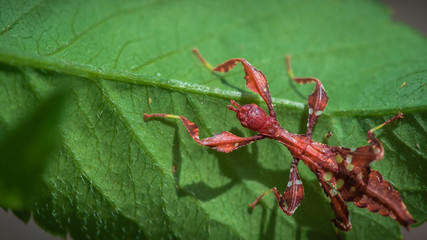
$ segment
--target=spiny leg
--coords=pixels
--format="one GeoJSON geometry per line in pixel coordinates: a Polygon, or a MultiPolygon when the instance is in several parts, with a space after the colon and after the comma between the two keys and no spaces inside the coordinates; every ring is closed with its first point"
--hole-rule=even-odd
{"type": "Polygon", "coordinates": [[[280,208],[284,213],[288,215],[292,215],[300,204],[304,196],[304,189],[299,175],[297,170],[297,166],[300,159],[294,158],[290,172],[288,184],[283,196],[279,192],[276,187],[274,187],[261,195],[252,203],[250,205],[253,209],[257,203],[266,195],[272,192],[274,192],[276,198],[280,208]]]}
{"type": "Polygon", "coordinates": [[[246,79],[246,86],[252,91],[260,95],[266,103],[268,107],[270,116],[276,119],[276,114],[273,109],[273,104],[268,85],[265,75],[260,71],[255,68],[246,60],[242,58],[236,58],[230,59],[222,63],[215,67],[212,67],[201,55],[198,49],[194,48],[193,51],[194,53],[205,66],[212,71],[221,72],[225,73],[231,70],[237,63],[241,63],[246,74],[244,78],[246,79]]]}
{"type": "Polygon", "coordinates": [[[199,135],[199,130],[198,126],[184,117],[175,115],[165,114],[144,114],[144,118],[146,119],[154,117],[163,117],[181,119],[186,128],[188,132],[191,136],[198,144],[209,147],[218,151],[228,153],[253,142],[253,141],[260,140],[266,137],[260,135],[256,135],[251,137],[243,138],[245,137],[239,137],[229,132],[224,131],[219,134],[214,134],[214,136],[200,140],[199,135]]]}
{"type": "Polygon", "coordinates": [[[289,77],[294,81],[300,84],[305,84],[315,82],[316,84],[315,88],[312,94],[308,98],[308,108],[309,106],[308,115],[307,130],[306,135],[311,139],[312,133],[312,129],[317,119],[322,113],[328,102],[328,98],[323,86],[321,82],[317,78],[309,77],[295,77],[291,65],[291,59],[288,54],[286,57],[286,64],[289,77]]]}

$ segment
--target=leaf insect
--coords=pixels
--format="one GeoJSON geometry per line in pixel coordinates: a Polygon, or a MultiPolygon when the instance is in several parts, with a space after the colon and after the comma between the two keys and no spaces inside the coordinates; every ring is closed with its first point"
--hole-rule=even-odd
{"type": "Polygon", "coordinates": [[[335,216],[333,222],[337,228],[343,231],[349,231],[352,227],[349,218],[349,212],[345,202],[353,202],[358,208],[366,208],[372,212],[377,212],[384,216],[389,216],[408,229],[415,221],[409,213],[398,192],[392,188],[391,184],[383,178],[379,172],[371,169],[370,164],[383,158],[384,152],[382,144],[376,137],[374,131],[404,116],[400,112],[395,116],[367,132],[368,145],[356,148],[350,148],[335,146],[329,146],[312,140],[312,128],[328,103],[328,97],[320,80],[312,77],[295,77],[292,70],[289,55],[286,59],[288,73],[291,79],[300,84],[315,83],[315,88],[312,94],[308,96],[308,120],[306,134],[293,134],[281,127],[277,120],[265,75],[254,67],[246,60],[242,58],[233,58],[213,67],[203,58],[197,49],[192,50],[202,63],[212,71],[225,73],[235,67],[237,63],[241,63],[245,73],[246,87],[260,96],[265,102],[268,108],[268,114],[256,104],[239,105],[236,101],[231,100],[231,104],[226,107],[235,113],[242,126],[259,133],[250,137],[240,137],[225,131],[208,138],[200,139],[198,126],[183,116],[164,114],[144,114],[144,118],[163,117],[180,119],[191,136],[198,144],[209,147],[218,151],[228,153],[255,141],[267,138],[275,139],[287,147],[293,157],[288,183],[283,195],[274,187],[257,198],[250,206],[254,207],[268,192],[273,192],[282,211],[289,216],[293,214],[304,197],[304,189],[296,166],[301,161],[310,168],[315,175],[328,198],[335,216]]]}

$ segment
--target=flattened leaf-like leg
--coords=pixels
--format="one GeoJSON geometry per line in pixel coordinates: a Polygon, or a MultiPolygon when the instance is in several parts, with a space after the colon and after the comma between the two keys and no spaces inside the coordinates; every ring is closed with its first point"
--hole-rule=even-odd
{"type": "Polygon", "coordinates": [[[318,177],[320,184],[324,191],[330,201],[331,206],[334,213],[335,217],[332,221],[336,227],[343,231],[347,231],[351,230],[352,226],[349,220],[349,212],[346,204],[343,198],[342,197],[323,177],[319,175],[318,177]]]}
{"type": "Polygon", "coordinates": [[[270,190],[258,197],[254,202],[249,205],[254,208],[257,203],[267,194],[271,192],[274,192],[276,198],[280,208],[283,212],[289,216],[293,215],[293,214],[301,202],[304,197],[304,189],[299,175],[297,170],[297,166],[299,159],[294,158],[290,172],[288,184],[283,196],[282,196],[275,186],[270,190]]]}
{"type": "Polygon", "coordinates": [[[260,135],[256,135],[251,137],[243,138],[245,137],[239,137],[229,132],[224,131],[220,134],[216,134],[212,137],[201,139],[199,137],[199,131],[198,126],[184,117],[175,115],[165,114],[144,114],[144,118],[147,119],[153,117],[164,117],[181,119],[186,128],[188,132],[191,136],[198,144],[209,147],[218,151],[228,153],[233,151],[239,148],[249,144],[257,140],[265,138],[265,137],[260,135]]]}
{"type": "Polygon", "coordinates": [[[276,114],[273,109],[273,104],[268,85],[265,75],[260,71],[255,68],[246,60],[242,58],[236,58],[230,59],[222,63],[215,67],[212,67],[201,55],[199,51],[195,48],[193,51],[202,63],[208,68],[213,71],[222,72],[224,73],[230,71],[237,63],[241,63],[246,74],[244,78],[246,79],[246,86],[252,91],[260,95],[268,106],[270,116],[276,119],[276,114]]]}
{"type": "Polygon", "coordinates": [[[307,130],[306,134],[310,139],[312,135],[312,129],[317,119],[322,113],[326,106],[328,102],[328,98],[323,86],[321,82],[317,78],[309,77],[295,77],[292,70],[291,63],[290,55],[286,55],[286,63],[288,74],[292,80],[300,84],[305,84],[314,82],[316,83],[315,88],[312,94],[308,98],[308,108],[309,106],[308,115],[307,130]]]}
{"type": "Polygon", "coordinates": [[[288,215],[292,215],[300,204],[304,196],[304,190],[302,182],[298,173],[297,166],[300,159],[294,158],[292,164],[290,171],[289,180],[285,191],[283,196],[275,189],[274,193],[280,207],[284,213],[288,215]],[[285,207],[283,203],[286,203],[286,209],[285,207]]]}

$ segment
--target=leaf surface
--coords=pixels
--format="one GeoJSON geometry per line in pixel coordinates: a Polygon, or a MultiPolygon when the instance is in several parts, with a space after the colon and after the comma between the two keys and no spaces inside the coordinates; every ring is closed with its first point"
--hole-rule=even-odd
{"type": "MultiPolygon", "coordinates": [[[[366,132],[400,110],[406,115],[404,119],[379,131],[377,135],[385,147],[385,158],[373,165],[398,190],[412,215],[420,224],[426,220],[427,204],[426,118],[427,39],[405,26],[391,22],[389,12],[382,4],[372,1],[278,1],[270,3],[217,1],[203,2],[189,0],[175,1],[3,1],[0,13],[0,131],[5,131],[35,106],[37,100],[61,88],[69,88],[72,94],[67,100],[59,126],[61,150],[49,163],[44,175],[46,190],[31,210],[38,224],[48,231],[61,235],[69,234],[76,239],[109,238],[150,239],[168,238],[189,239],[252,239],[259,238],[296,239],[334,239],[335,233],[331,223],[332,211],[313,174],[302,164],[298,167],[307,195],[293,217],[281,213],[273,196],[266,197],[254,211],[248,211],[248,204],[264,191],[274,186],[284,191],[292,158],[285,148],[276,142],[266,139],[228,154],[201,147],[194,142],[179,121],[172,119],[143,121],[142,113],[166,113],[182,115],[199,125],[202,139],[225,130],[239,136],[250,136],[254,133],[242,128],[232,112],[225,108],[231,98],[242,103],[260,103],[260,99],[244,87],[243,71],[238,67],[220,77],[207,71],[190,52],[196,46],[213,65],[235,57],[245,58],[266,75],[279,121],[288,131],[304,133],[307,115],[306,101],[314,86],[297,86],[287,78],[283,58],[285,53],[292,54],[294,71],[297,76],[314,76],[321,80],[329,96],[329,104],[315,126],[313,138],[321,142],[328,131],[333,133],[327,144],[356,147],[366,144],[366,132]]],[[[340,234],[347,239],[400,239],[398,224],[392,220],[348,204],[354,230],[340,234]]]]}

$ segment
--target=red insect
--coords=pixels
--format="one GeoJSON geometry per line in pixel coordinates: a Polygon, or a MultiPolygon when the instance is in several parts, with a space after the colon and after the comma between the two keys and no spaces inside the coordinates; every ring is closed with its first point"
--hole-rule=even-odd
{"type": "MultiPolygon", "coordinates": [[[[262,72],[256,69],[247,61],[241,58],[231,59],[213,68],[195,48],[194,52],[206,67],[213,71],[222,72],[227,72],[234,67],[237,63],[241,63],[245,72],[246,86],[252,91],[260,95],[267,105],[269,111],[269,115],[256,104],[249,104],[241,106],[233,100],[227,108],[232,111],[236,112],[236,116],[244,127],[259,133],[255,136],[249,137],[239,137],[229,132],[224,131],[206,139],[200,139],[198,126],[184,117],[167,114],[144,114],[145,119],[153,117],[165,117],[181,119],[192,138],[201,145],[209,147],[221,152],[227,153],[258,140],[266,138],[274,139],[285,145],[293,156],[293,160],[287,187],[282,196],[275,186],[269,192],[273,191],[280,207],[285,214],[292,215],[304,197],[304,189],[296,167],[301,159],[310,168],[317,177],[325,193],[329,198],[335,217],[333,221],[336,227],[344,231],[349,231],[352,226],[349,220],[347,206],[345,201],[354,203],[357,207],[366,208],[370,211],[379,213],[384,216],[389,216],[408,229],[410,225],[415,222],[402,201],[399,193],[392,188],[391,184],[382,177],[380,173],[370,168],[370,163],[382,159],[384,154],[383,146],[375,136],[374,131],[399,118],[403,118],[402,112],[367,132],[368,145],[352,149],[343,147],[331,146],[312,141],[312,129],[317,119],[322,113],[328,102],[328,98],[322,84],[318,79],[310,77],[294,77],[290,64],[290,57],[286,58],[289,76],[298,84],[316,83],[313,93],[308,98],[308,120],[306,134],[293,134],[281,127],[276,118],[266,78],[262,72]]],[[[254,207],[267,192],[258,197],[250,206],[254,207]]]]}

